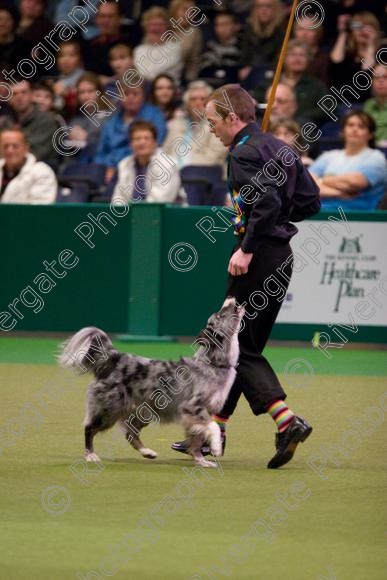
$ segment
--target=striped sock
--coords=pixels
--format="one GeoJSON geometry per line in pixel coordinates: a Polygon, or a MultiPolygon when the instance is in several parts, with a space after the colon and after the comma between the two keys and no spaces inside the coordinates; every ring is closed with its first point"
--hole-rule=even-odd
{"type": "Polygon", "coordinates": [[[225,433],[227,423],[229,419],[229,417],[224,417],[216,415],[213,415],[212,418],[219,426],[222,434],[225,433]]]}
{"type": "Polygon", "coordinates": [[[272,418],[275,422],[280,433],[284,431],[288,426],[291,421],[295,415],[286,405],[283,400],[277,400],[269,405],[267,408],[267,412],[272,418]]]}

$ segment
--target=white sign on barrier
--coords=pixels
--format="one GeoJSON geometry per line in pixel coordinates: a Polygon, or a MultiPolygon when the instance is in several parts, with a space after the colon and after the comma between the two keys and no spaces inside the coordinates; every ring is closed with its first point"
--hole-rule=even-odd
{"type": "Polygon", "coordinates": [[[292,279],[277,321],[281,323],[318,323],[325,324],[336,323],[349,324],[352,318],[358,325],[377,326],[387,326],[387,222],[353,221],[347,222],[347,228],[335,221],[308,221],[297,224],[299,232],[291,242],[295,258],[292,279]]]}

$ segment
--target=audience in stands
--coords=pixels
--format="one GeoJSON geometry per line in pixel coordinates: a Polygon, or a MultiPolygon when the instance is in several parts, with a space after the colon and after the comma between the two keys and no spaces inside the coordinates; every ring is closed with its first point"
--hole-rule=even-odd
{"type": "MultiPolygon", "coordinates": [[[[210,132],[203,115],[205,100],[213,88],[231,82],[240,82],[261,103],[267,102],[275,68],[292,4],[292,0],[222,0],[220,4],[194,0],[103,0],[0,0],[0,129],[20,125],[30,142],[31,155],[57,169],[68,169],[72,162],[99,163],[106,167],[107,190],[112,192],[119,162],[134,156],[128,138],[128,129],[138,120],[151,122],[156,128],[157,142],[175,163],[183,181],[201,165],[225,167],[226,149],[210,132]],[[65,125],[70,127],[62,144],[80,148],[74,156],[59,156],[52,143],[54,132],[65,125]],[[69,15],[77,6],[89,18],[83,28],[76,25],[69,15]],[[55,24],[64,21],[78,31],[70,39],[70,30],[53,32],[55,24]],[[44,49],[51,52],[56,64],[48,68],[36,61],[45,57],[44,49]],[[196,26],[189,24],[196,6],[206,17],[196,26]],[[14,74],[22,58],[35,61],[36,71],[27,63],[14,74]],[[129,80],[125,72],[136,69],[138,76],[129,80]],[[29,66],[33,72],[30,79],[25,80],[29,66]],[[30,52],[41,41],[43,49],[30,52]]],[[[311,165],[318,169],[324,161],[328,168],[321,176],[325,190],[324,204],[348,203],[350,207],[375,207],[382,188],[373,171],[382,154],[368,146],[367,135],[373,131],[366,118],[354,117],[344,127],[345,146],[339,151],[339,122],[332,121],[317,103],[322,97],[345,87],[343,97],[337,97],[336,116],[363,109],[376,123],[376,143],[383,152],[387,150],[387,67],[384,51],[376,61],[376,53],[385,46],[387,12],[381,0],[324,0],[324,26],[311,25],[312,11],[299,11],[293,27],[293,39],[289,44],[281,79],[276,92],[271,118],[273,133],[293,147],[307,165],[320,151],[328,151],[311,165]],[[313,142],[301,143],[300,127],[311,120],[321,128],[322,136],[313,142]],[[361,173],[364,159],[368,160],[371,173],[363,172],[363,180],[348,181],[362,189],[345,191],[345,173],[361,173]],[[343,173],[334,186],[329,170],[336,159],[343,159],[343,173]],[[354,74],[365,71],[372,82],[363,90],[354,84],[354,74]],[[356,153],[355,135],[364,137],[363,146],[356,153]]],[[[366,84],[367,76],[357,76],[359,85],[366,84]]]]}
{"type": "Polygon", "coordinates": [[[134,48],[134,63],[136,68],[146,80],[151,81],[162,72],[170,74],[178,84],[181,81],[183,69],[183,56],[181,44],[175,39],[171,39],[165,35],[171,26],[167,10],[161,7],[155,6],[143,14],[141,22],[143,28],[144,34],[142,42],[134,48]]]}
{"type": "Polygon", "coordinates": [[[124,97],[120,108],[104,125],[96,153],[95,162],[103,164],[107,167],[106,176],[106,181],[109,182],[115,173],[117,165],[120,161],[132,153],[128,140],[128,132],[130,124],[135,120],[144,120],[152,122],[155,125],[157,133],[157,141],[160,145],[165,138],[167,130],[164,116],[162,112],[158,107],[145,102],[145,93],[144,82],[140,86],[133,88],[123,85],[124,97]]]}
{"type": "Polygon", "coordinates": [[[157,131],[153,124],[146,121],[134,121],[129,130],[129,146],[133,153],[118,163],[118,177],[112,200],[112,204],[125,204],[133,202],[164,203],[174,203],[180,195],[184,198],[184,194],[181,190],[181,183],[179,173],[176,165],[166,161],[157,143],[157,131]]]}
{"type": "Polygon", "coordinates": [[[315,77],[320,79],[326,86],[330,86],[330,72],[329,67],[330,65],[328,52],[323,50],[321,46],[324,35],[324,31],[323,24],[313,27],[309,19],[302,17],[295,20],[294,27],[294,35],[295,39],[307,45],[309,50],[309,56],[307,72],[315,77]]]}
{"type": "Polygon", "coordinates": [[[298,108],[302,115],[306,120],[314,122],[318,124],[326,120],[326,113],[317,104],[327,93],[327,87],[316,77],[310,75],[307,71],[311,57],[308,46],[298,40],[294,39],[289,42],[284,64],[283,73],[281,76],[281,83],[290,86],[294,90],[298,104],[298,108]]]}
{"type": "Polygon", "coordinates": [[[26,49],[21,39],[16,34],[18,19],[17,11],[6,5],[0,5],[0,71],[4,68],[15,68],[20,60],[26,55],[26,49]]]}
{"type": "Polygon", "coordinates": [[[28,52],[40,42],[43,41],[45,36],[49,34],[54,27],[53,23],[46,17],[47,0],[20,0],[19,6],[20,14],[17,31],[18,38],[22,41],[28,52]]]}
{"type": "Polygon", "coordinates": [[[169,75],[163,73],[159,75],[152,81],[149,94],[149,101],[150,103],[159,107],[163,111],[167,124],[173,119],[182,115],[183,113],[180,107],[180,101],[178,89],[175,80],[169,75]]]}
{"type": "MultiPolygon", "coordinates": [[[[338,89],[345,85],[353,86],[353,78],[356,73],[374,66],[376,54],[380,45],[381,32],[378,20],[375,15],[369,12],[363,12],[352,15],[344,14],[338,17],[338,35],[330,54],[331,64],[330,68],[332,84],[338,89]]],[[[347,90],[345,94],[346,99],[352,103],[365,101],[370,95],[370,88],[363,90],[353,87],[353,93],[347,90]]],[[[364,84],[364,80],[359,80],[360,85],[364,84]]]]}
{"type": "MultiPolygon", "coordinates": [[[[79,0],[50,0],[48,7],[50,16],[55,23],[64,22],[68,22],[71,26],[73,22],[69,17],[69,15],[73,9],[79,5],[79,0]]],[[[88,0],[87,3],[82,3],[82,8],[88,13],[88,20],[84,30],[82,30],[82,36],[86,39],[90,39],[98,35],[99,31],[95,23],[95,17],[98,12],[98,9],[101,4],[99,0],[88,0]]]]}
{"type": "MultiPolygon", "coordinates": [[[[297,119],[301,122],[297,115],[298,107],[297,99],[293,88],[286,84],[279,83],[277,86],[270,117],[272,121],[282,120],[284,119],[293,120],[297,119]]],[[[268,103],[272,90],[272,86],[267,88],[265,95],[265,101],[268,103]]]]}
{"type": "Polygon", "coordinates": [[[301,134],[301,127],[297,121],[290,119],[278,119],[277,121],[273,121],[270,125],[270,132],[279,139],[283,141],[295,151],[305,166],[309,166],[313,163],[313,159],[306,154],[310,148],[303,140],[300,136],[301,134]]]}
{"type": "Polygon", "coordinates": [[[116,89],[116,81],[119,80],[121,81],[126,71],[134,68],[133,52],[130,46],[122,43],[118,43],[109,50],[109,64],[114,74],[110,77],[102,78],[102,80],[106,80],[105,90],[116,89]]]}
{"type": "Polygon", "coordinates": [[[326,152],[319,156],[309,169],[320,188],[323,209],[332,209],[337,210],[339,206],[349,210],[372,210],[377,208],[378,204],[383,196],[387,178],[387,164],[385,156],[380,151],[373,149],[376,127],[374,121],[366,112],[356,111],[346,115],[343,120],[343,134],[344,148],[340,150],[334,150],[326,152]]]}
{"type": "Polygon", "coordinates": [[[198,78],[199,70],[203,48],[203,34],[200,26],[191,26],[187,19],[187,14],[192,7],[196,6],[195,0],[171,0],[169,11],[169,18],[172,18],[179,23],[179,28],[172,28],[170,20],[167,28],[171,28],[179,39],[181,43],[183,66],[183,75],[186,82],[190,82],[198,78]]]}
{"type": "Polygon", "coordinates": [[[122,31],[122,13],[120,4],[113,0],[105,0],[104,4],[98,4],[98,11],[95,17],[95,23],[100,33],[86,42],[86,53],[85,66],[86,70],[109,77],[113,75],[114,73],[109,64],[109,50],[115,45],[119,43],[128,44],[132,45],[132,41],[127,34],[122,31]]]}
{"type": "Polygon", "coordinates": [[[283,5],[280,0],[254,0],[248,20],[248,26],[242,37],[242,55],[241,55],[243,66],[240,71],[240,80],[246,79],[254,67],[265,65],[274,68],[283,41],[285,26],[284,16],[285,16],[283,5]]]}
{"type": "Polygon", "coordinates": [[[58,127],[65,126],[66,123],[63,117],[56,112],[55,105],[55,94],[52,85],[45,81],[41,81],[34,84],[32,88],[33,103],[35,104],[39,111],[53,114],[57,122],[58,127]]]}
{"type": "Polygon", "coordinates": [[[59,74],[56,78],[53,86],[56,97],[55,102],[55,108],[62,111],[65,117],[68,118],[75,114],[76,106],[76,84],[79,79],[84,73],[82,53],[80,44],[75,40],[69,40],[59,44],[59,50],[57,54],[57,69],[59,74]]]}
{"type": "Polygon", "coordinates": [[[372,116],[376,124],[376,141],[379,146],[387,148],[387,68],[381,65],[374,66],[375,76],[372,87],[373,97],[366,101],[364,105],[363,110],[372,116]]]}
{"type": "Polygon", "coordinates": [[[33,92],[29,81],[24,80],[13,85],[13,95],[9,101],[10,109],[10,114],[2,118],[2,126],[8,126],[15,123],[21,126],[26,135],[31,151],[39,161],[43,161],[55,167],[58,165],[58,154],[53,145],[53,136],[58,127],[58,123],[56,117],[51,113],[40,111],[33,101],[33,92]]]}
{"type": "Polygon", "coordinates": [[[76,86],[77,94],[77,113],[69,121],[70,131],[67,145],[79,148],[79,152],[71,158],[77,161],[87,163],[93,162],[103,126],[112,113],[101,99],[102,89],[102,85],[97,74],[88,72],[83,74],[79,79],[76,86]],[[90,106],[93,112],[96,103],[100,112],[93,113],[93,122],[83,111],[88,111],[90,106]]]}
{"type": "Polygon", "coordinates": [[[14,204],[49,204],[55,202],[57,190],[57,182],[53,170],[45,163],[37,160],[35,156],[29,152],[29,146],[25,134],[21,128],[15,126],[4,129],[0,134],[0,202],[14,204]]]}
{"type": "Polygon", "coordinates": [[[241,64],[241,56],[239,32],[240,30],[240,23],[236,15],[231,12],[222,11],[216,14],[214,20],[214,35],[207,42],[201,60],[200,77],[208,80],[214,87],[223,84],[230,83],[234,83],[238,81],[238,74],[241,64]]]}
{"type": "Polygon", "coordinates": [[[212,88],[203,81],[194,81],[188,85],[187,89],[183,96],[183,101],[185,114],[171,121],[169,125],[167,137],[163,144],[163,149],[171,158],[175,159],[178,167],[180,169],[188,165],[224,165],[227,154],[227,150],[222,144],[210,131],[209,126],[207,121],[203,119],[203,115],[207,99],[212,92],[212,88]]]}

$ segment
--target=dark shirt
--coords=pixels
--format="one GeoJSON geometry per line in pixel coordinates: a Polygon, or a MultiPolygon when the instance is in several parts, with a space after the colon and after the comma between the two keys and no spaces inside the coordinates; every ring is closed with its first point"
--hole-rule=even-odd
{"type": "Polygon", "coordinates": [[[40,112],[35,105],[30,113],[20,118],[12,112],[10,116],[4,122],[5,127],[16,123],[22,127],[27,137],[30,147],[30,151],[34,154],[38,161],[44,161],[54,168],[57,164],[59,156],[53,145],[53,136],[55,132],[59,127],[57,118],[54,114],[47,112],[40,112]]]}
{"type": "Polygon", "coordinates": [[[127,44],[131,45],[128,35],[122,34],[115,36],[106,36],[100,35],[86,42],[85,47],[85,66],[86,70],[102,75],[109,76],[113,76],[114,73],[109,64],[109,50],[115,45],[119,43],[127,44]]]}
{"type": "Polygon", "coordinates": [[[284,142],[267,133],[261,132],[256,123],[250,123],[236,135],[230,148],[228,163],[228,183],[236,216],[234,220],[235,233],[242,240],[241,245],[242,250],[248,253],[257,251],[261,242],[268,238],[288,242],[298,231],[292,221],[300,221],[306,217],[318,212],[320,208],[319,189],[306,169],[296,155],[284,142]]]}

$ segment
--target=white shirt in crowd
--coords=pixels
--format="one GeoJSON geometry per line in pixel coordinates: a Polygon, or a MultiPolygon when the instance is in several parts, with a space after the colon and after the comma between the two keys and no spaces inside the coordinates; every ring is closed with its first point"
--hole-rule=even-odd
{"type": "MultiPolygon", "coordinates": [[[[55,202],[57,194],[57,180],[54,172],[46,163],[36,160],[34,154],[28,153],[24,164],[18,174],[8,183],[0,200],[1,203],[17,204],[50,204],[55,202]]],[[[5,163],[4,159],[0,159],[0,188],[2,183],[5,163]]]]}
{"type": "MultiPolygon", "coordinates": [[[[145,197],[144,201],[150,203],[173,203],[180,197],[183,201],[185,198],[185,193],[181,186],[181,179],[176,164],[172,165],[162,155],[162,148],[157,148],[149,163],[146,173],[146,178],[142,176],[138,182],[138,186],[144,193],[145,197]]],[[[118,203],[119,204],[132,202],[136,179],[136,168],[134,155],[130,155],[122,160],[118,165],[118,179],[113,194],[112,203],[118,203]]]]}

